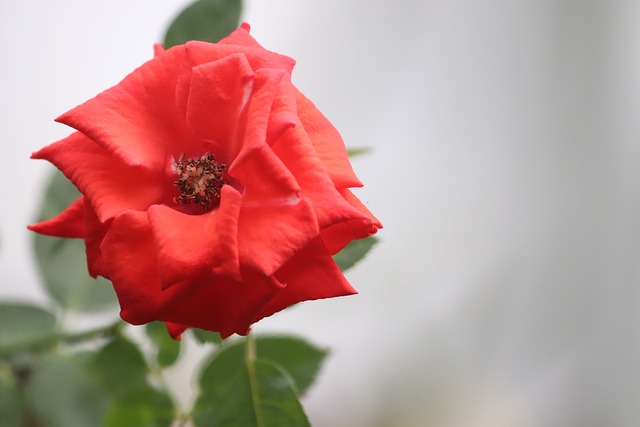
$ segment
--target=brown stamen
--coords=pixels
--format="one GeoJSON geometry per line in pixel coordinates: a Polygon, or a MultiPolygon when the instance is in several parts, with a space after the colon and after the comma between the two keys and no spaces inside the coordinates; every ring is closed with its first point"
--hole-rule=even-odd
{"type": "Polygon", "coordinates": [[[215,162],[215,156],[209,153],[197,158],[183,160],[184,154],[181,155],[179,159],[173,166],[179,178],[174,183],[180,190],[180,196],[174,198],[174,202],[184,205],[198,204],[204,210],[210,209],[219,202],[220,196],[220,191],[224,183],[222,174],[226,167],[226,164],[220,164],[215,162]]]}

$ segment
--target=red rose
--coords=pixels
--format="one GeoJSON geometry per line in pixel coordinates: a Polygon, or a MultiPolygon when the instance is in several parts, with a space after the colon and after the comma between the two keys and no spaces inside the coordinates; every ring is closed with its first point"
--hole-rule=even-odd
{"type": "Polygon", "coordinates": [[[247,333],[251,324],[300,301],[355,294],[331,257],[351,241],[374,234],[382,225],[348,189],[362,185],[352,171],[342,139],[330,122],[291,83],[293,59],[265,50],[249,34],[249,27],[244,25],[219,43],[192,42],[163,51],[158,47],[155,56],[116,85],[56,119],[78,131],[34,153],[33,158],[49,160],[74,183],[83,195],[57,217],[29,227],[38,233],[85,240],[89,274],[111,279],[121,306],[121,318],[135,325],[157,320],[166,321],[174,337],[190,326],[219,332],[223,336],[247,333]]]}

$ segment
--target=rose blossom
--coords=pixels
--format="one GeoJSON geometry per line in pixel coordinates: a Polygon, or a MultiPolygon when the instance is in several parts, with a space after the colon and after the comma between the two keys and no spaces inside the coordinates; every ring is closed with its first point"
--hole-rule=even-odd
{"type": "Polygon", "coordinates": [[[111,279],[120,303],[122,319],[135,325],[161,319],[176,338],[189,326],[219,332],[223,336],[247,333],[252,323],[301,301],[355,294],[331,257],[351,241],[374,234],[382,225],[348,189],[362,185],[353,172],[342,140],[336,129],[290,81],[294,62],[291,58],[265,50],[250,35],[246,24],[216,44],[195,41],[166,50],[156,47],[156,56],[111,88],[56,119],[78,131],[34,153],[32,158],[48,160],[61,170],[83,194],[57,217],[28,227],[41,234],[85,240],[89,274],[111,279]]]}

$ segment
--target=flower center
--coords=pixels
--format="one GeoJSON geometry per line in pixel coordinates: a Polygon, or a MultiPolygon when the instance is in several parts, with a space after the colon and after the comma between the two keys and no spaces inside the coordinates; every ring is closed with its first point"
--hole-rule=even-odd
{"type": "Polygon", "coordinates": [[[215,156],[209,153],[197,158],[192,158],[184,161],[184,152],[173,166],[178,178],[174,183],[180,189],[180,195],[174,198],[174,202],[183,205],[198,205],[204,210],[210,209],[215,205],[219,203],[221,187],[225,184],[222,176],[227,164],[220,164],[215,162],[215,156]]]}

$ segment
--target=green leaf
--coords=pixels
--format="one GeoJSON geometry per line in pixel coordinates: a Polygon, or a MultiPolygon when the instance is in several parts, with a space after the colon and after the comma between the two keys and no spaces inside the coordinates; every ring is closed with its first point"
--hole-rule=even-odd
{"type": "MultiPolygon", "coordinates": [[[[325,358],[329,354],[328,350],[319,348],[300,338],[289,336],[266,336],[254,335],[255,345],[258,359],[272,362],[283,369],[291,379],[295,388],[299,395],[304,394],[315,379],[325,358]]],[[[219,366],[223,362],[228,359],[230,363],[243,359],[245,350],[244,339],[225,345],[223,353],[223,358],[218,361],[215,366],[219,366]]],[[[216,377],[220,373],[213,367],[208,367],[203,370],[200,379],[201,384],[208,384],[216,381],[216,377]]],[[[212,355],[214,359],[218,357],[217,352],[212,355]]]]}
{"type": "Polygon", "coordinates": [[[254,364],[254,368],[250,375],[254,376],[258,392],[253,401],[254,408],[261,407],[262,422],[258,419],[258,426],[296,427],[310,426],[309,420],[304,412],[302,407],[294,390],[290,379],[286,373],[278,366],[268,361],[264,361],[257,359],[254,364]]]}
{"type": "Polygon", "coordinates": [[[170,336],[164,323],[156,321],[146,324],[145,327],[147,334],[157,348],[157,352],[156,356],[158,363],[161,367],[166,367],[175,363],[179,356],[180,352],[180,341],[174,339],[170,336]]]}
{"type": "Polygon", "coordinates": [[[7,427],[20,427],[22,420],[22,407],[18,391],[15,386],[15,382],[12,374],[8,366],[0,365],[0,426],[7,427]]]}
{"type": "Polygon", "coordinates": [[[378,243],[379,239],[375,236],[371,236],[363,239],[355,240],[350,243],[338,253],[333,258],[343,272],[354,266],[358,262],[363,259],[368,252],[378,243]]]}
{"type": "MultiPolygon", "coordinates": [[[[111,284],[103,278],[94,279],[89,276],[87,269],[84,242],[80,239],[65,239],[34,234],[34,241],[36,257],[43,282],[47,291],[63,308],[80,311],[91,311],[109,308],[117,306],[117,300],[111,284]]],[[[46,192],[39,216],[39,220],[47,219],[55,216],[62,211],[76,199],[80,194],[67,178],[58,171],[52,178],[46,192]]]]}
{"type": "Polygon", "coordinates": [[[267,336],[263,337],[256,337],[256,341],[257,355],[258,359],[272,362],[283,369],[290,376],[294,383],[295,389],[299,395],[303,395],[314,381],[321,367],[324,360],[328,354],[328,350],[319,348],[302,339],[290,336],[267,336]]]}
{"type": "Polygon", "coordinates": [[[86,367],[86,358],[77,355],[66,357],[48,354],[35,369],[26,387],[25,394],[27,409],[33,412],[41,423],[49,427],[83,427],[101,425],[108,405],[108,396],[103,393],[87,372],[86,367]]]}
{"type": "Polygon", "coordinates": [[[171,425],[175,416],[175,410],[174,405],[170,397],[165,393],[148,386],[137,389],[133,389],[119,397],[109,409],[106,416],[104,427],[167,427],[171,425]]]}
{"type": "Polygon", "coordinates": [[[362,155],[367,154],[371,152],[371,148],[352,148],[347,151],[349,157],[353,157],[362,155]]]}
{"type": "MultiPolygon", "coordinates": [[[[218,347],[209,363],[203,371],[200,378],[200,394],[194,407],[193,418],[194,424],[198,427],[234,426],[241,427],[297,427],[310,425],[297,396],[294,383],[290,375],[274,362],[250,355],[252,351],[247,351],[247,340],[242,340],[235,343],[218,347]]],[[[258,357],[260,353],[260,340],[256,343],[258,357]]]]}
{"type": "Polygon", "coordinates": [[[212,388],[218,380],[236,375],[243,369],[245,348],[245,340],[242,339],[231,342],[227,341],[213,352],[209,360],[205,365],[200,374],[199,383],[202,390],[208,390],[212,388]]]}
{"type": "Polygon", "coordinates": [[[216,42],[225,37],[238,28],[242,9],[242,0],[197,0],[182,11],[169,27],[165,35],[164,44],[166,48],[185,43],[190,40],[199,40],[203,41],[216,42]]]}
{"type": "Polygon", "coordinates": [[[190,330],[197,341],[202,344],[209,343],[217,344],[221,344],[223,341],[219,333],[215,332],[207,331],[201,329],[195,328],[190,328],[190,330]]]}
{"type": "Polygon", "coordinates": [[[144,357],[136,345],[121,335],[116,335],[116,337],[97,352],[87,366],[103,388],[111,394],[122,394],[132,389],[143,387],[147,385],[147,377],[148,369],[144,357]]]}
{"type": "Polygon", "coordinates": [[[123,336],[119,334],[96,354],[88,364],[88,368],[102,390],[106,391],[111,398],[110,403],[106,412],[105,426],[110,427],[126,426],[131,427],[161,427],[171,425],[176,411],[172,400],[166,393],[155,389],[149,385],[147,378],[148,368],[143,355],[135,344],[123,336]]]}
{"type": "Polygon", "coordinates": [[[0,354],[5,354],[24,350],[32,346],[45,343],[55,337],[55,331],[56,319],[54,315],[44,309],[29,305],[23,304],[0,303],[0,354]]]}

